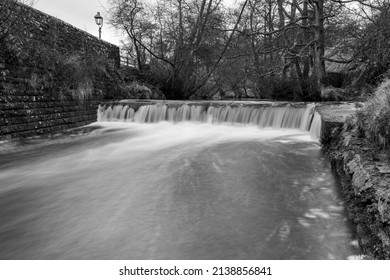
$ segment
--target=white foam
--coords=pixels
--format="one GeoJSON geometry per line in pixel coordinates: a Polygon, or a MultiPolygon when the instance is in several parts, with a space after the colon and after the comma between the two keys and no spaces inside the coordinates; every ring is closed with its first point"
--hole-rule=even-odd
{"type": "Polygon", "coordinates": [[[286,129],[296,129],[309,132],[312,138],[318,140],[321,129],[321,118],[319,114],[315,112],[315,105],[311,104],[301,108],[296,108],[291,106],[277,107],[270,106],[266,107],[240,106],[236,107],[224,106],[216,106],[190,105],[184,104],[176,108],[171,108],[166,105],[160,104],[154,104],[150,105],[142,105],[136,112],[127,105],[99,106],[97,113],[99,122],[118,122],[150,123],[167,122],[175,123],[184,122],[196,122],[200,123],[238,125],[255,126],[261,128],[286,129]]]}

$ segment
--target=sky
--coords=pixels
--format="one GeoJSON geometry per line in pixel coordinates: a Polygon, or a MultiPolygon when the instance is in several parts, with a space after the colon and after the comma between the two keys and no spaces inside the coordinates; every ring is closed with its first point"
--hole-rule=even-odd
{"type": "Polygon", "coordinates": [[[106,11],[109,7],[106,0],[36,0],[36,2],[33,6],[34,8],[60,19],[78,28],[98,37],[98,27],[95,22],[94,17],[98,11],[100,12],[104,19],[102,30],[102,39],[116,45],[120,45],[121,37],[118,32],[107,23],[107,13],[106,11]]]}
{"type": "MultiPolygon", "coordinates": [[[[116,45],[121,45],[121,37],[120,32],[116,30],[108,24],[107,20],[108,16],[106,10],[109,9],[108,0],[35,0],[34,8],[60,19],[78,28],[98,37],[98,27],[95,22],[94,17],[98,11],[100,12],[104,19],[102,31],[102,39],[116,45]]],[[[237,0],[224,0],[224,2],[234,2],[237,0]]]]}

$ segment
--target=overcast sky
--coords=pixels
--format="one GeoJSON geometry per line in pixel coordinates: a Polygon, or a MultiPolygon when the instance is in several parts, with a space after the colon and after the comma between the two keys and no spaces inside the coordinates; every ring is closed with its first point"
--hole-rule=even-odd
{"type": "MultiPolygon", "coordinates": [[[[108,9],[107,0],[36,0],[36,3],[33,7],[50,15],[58,18],[70,24],[95,36],[98,36],[98,27],[95,22],[94,17],[99,11],[105,19],[107,18],[105,10],[102,5],[108,9]]],[[[102,39],[117,45],[119,45],[121,39],[119,35],[116,35],[117,32],[104,21],[102,32],[102,39]]]]}
{"type": "MultiPolygon", "coordinates": [[[[98,11],[102,14],[103,18],[107,19],[107,15],[106,11],[109,7],[106,0],[36,0],[35,8],[60,19],[70,24],[95,36],[98,36],[98,27],[95,22],[94,17],[98,11]]],[[[116,31],[108,24],[106,19],[102,29],[102,39],[116,45],[120,45],[121,37],[119,32],[116,31]]],[[[237,0],[224,0],[225,3],[233,3],[237,0]]]]}

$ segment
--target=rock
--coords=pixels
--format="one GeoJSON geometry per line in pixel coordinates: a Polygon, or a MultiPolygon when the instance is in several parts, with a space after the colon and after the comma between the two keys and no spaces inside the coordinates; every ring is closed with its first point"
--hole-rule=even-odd
{"type": "MultiPolygon", "coordinates": [[[[381,221],[385,223],[390,221],[390,209],[389,200],[387,199],[383,199],[378,202],[378,210],[380,214],[381,220],[381,221]]],[[[383,236],[383,233],[382,234],[383,236]]]]}
{"type": "Polygon", "coordinates": [[[390,166],[388,165],[377,165],[376,167],[382,175],[383,174],[390,174],[390,166]]]}

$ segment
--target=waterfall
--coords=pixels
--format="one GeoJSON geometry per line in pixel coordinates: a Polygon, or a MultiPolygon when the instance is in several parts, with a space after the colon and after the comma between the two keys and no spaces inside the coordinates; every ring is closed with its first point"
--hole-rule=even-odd
{"type": "Polygon", "coordinates": [[[319,139],[321,135],[321,128],[322,122],[321,115],[317,112],[315,111],[313,114],[313,118],[309,128],[310,134],[314,139],[319,139]]]}
{"type": "Polygon", "coordinates": [[[214,124],[239,124],[254,125],[264,129],[268,127],[275,128],[298,129],[310,132],[311,136],[315,139],[320,138],[321,126],[321,117],[315,110],[315,104],[309,104],[303,107],[295,107],[289,104],[285,106],[270,106],[254,105],[250,106],[240,105],[238,106],[222,105],[191,105],[185,104],[175,107],[171,107],[165,104],[161,104],[143,105],[136,111],[128,105],[117,104],[115,105],[99,105],[98,114],[98,122],[111,122],[115,121],[145,123],[154,123],[164,121],[172,122],[174,123],[187,121],[192,122],[206,122],[214,124]]]}

